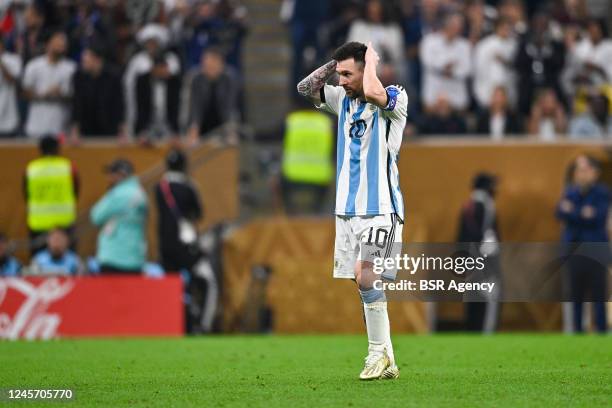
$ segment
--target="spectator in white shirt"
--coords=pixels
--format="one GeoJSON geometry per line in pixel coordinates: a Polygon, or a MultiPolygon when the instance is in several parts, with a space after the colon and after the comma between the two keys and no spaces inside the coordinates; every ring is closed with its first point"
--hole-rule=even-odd
{"type": "Polygon", "coordinates": [[[22,62],[20,57],[16,54],[10,53],[5,50],[3,39],[0,36],[0,137],[15,137],[19,123],[19,119],[16,90],[22,67],[22,62]]]}
{"type": "Polygon", "coordinates": [[[382,57],[380,70],[388,77],[394,77],[392,81],[397,82],[404,83],[405,77],[405,58],[404,35],[401,28],[398,24],[389,21],[386,14],[385,4],[380,0],[368,0],[365,5],[365,19],[359,19],[352,23],[347,38],[347,42],[355,41],[365,43],[372,42],[372,44],[382,57]],[[385,73],[390,69],[394,70],[391,75],[385,73]]]}
{"type": "Polygon", "coordinates": [[[497,22],[494,34],[488,36],[483,39],[476,45],[474,53],[474,80],[473,84],[475,97],[481,109],[486,109],[490,106],[491,98],[495,89],[499,86],[504,86],[511,106],[514,106],[516,99],[516,81],[512,66],[514,59],[517,44],[515,39],[512,35],[512,26],[509,20],[501,19],[497,22]]]}
{"type": "Polygon", "coordinates": [[[458,110],[464,110],[468,108],[469,100],[467,81],[471,73],[471,47],[468,41],[461,37],[464,23],[461,14],[451,14],[446,18],[444,27],[441,31],[429,34],[424,37],[420,47],[420,55],[425,73],[423,92],[423,101],[427,111],[431,111],[435,103],[442,94],[447,95],[452,108],[458,110]]]}
{"type": "Polygon", "coordinates": [[[612,83],[612,39],[607,38],[605,24],[597,20],[590,20],[587,25],[587,30],[588,36],[574,46],[570,53],[570,63],[574,65],[574,68],[580,82],[587,82],[592,85],[604,83],[612,83]]]}
{"type": "Polygon", "coordinates": [[[46,45],[46,53],[31,60],[26,66],[23,81],[23,88],[25,96],[30,102],[25,131],[29,137],[39,138],[46,134],[58,134],[66,131],[70,112],[69,102],[72,95],[72,77],[76,67],[75,63],[63,57],[66,51],[67,42],[66,35],[62,32],[54,32],[50,37],[46,45]]]}
{"type": "Polygon", "coordinates": [[[464,14],[466,18],[466,24],[467,28],[465,31],[467,38],[474,47],[480,40],[492,33],[494,29],[494,20],[497,16],[496,8],[485,4],[484,0],[466,0],[464,8],[464,14]]]}
{"type": "Polygon", "coordinates": [[[523,0],[503,0],[498,3],[497,7],[499,18],[508,19],[512,26],[514,33],[518,35],[522,35],[526,33],[528,29],[528,26],[526,18],[525,5],[523,0]]]}

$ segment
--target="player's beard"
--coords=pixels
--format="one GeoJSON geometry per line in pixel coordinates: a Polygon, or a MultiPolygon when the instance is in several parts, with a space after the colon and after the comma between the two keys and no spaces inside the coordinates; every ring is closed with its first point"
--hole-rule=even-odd
{"type": "Polygon", "coordinates": [[[353,88],[348,87],[344,87],[345,91],[346,94],[349,98],[354,99],[360,98],[361,94],[353,89],[353,88]]]}

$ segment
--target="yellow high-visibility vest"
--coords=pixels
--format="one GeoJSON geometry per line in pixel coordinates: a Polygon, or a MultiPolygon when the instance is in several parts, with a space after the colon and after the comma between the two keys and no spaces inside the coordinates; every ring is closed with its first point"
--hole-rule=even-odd
{"type": "Polygon", "coordinates": [[[27,222],[30,229],[34,231],[45,231],[57,227],[67,227],[73,224],[76,218],[76,199],[73,186],[71,161],[62,157],[41,157],[30,162],[27,167],[27,177],[28,209],[27,222]]]}
{"type": "Polygon", "coordinates": [[[286,120],[286,129],[284,143],[282,169],[284,178],[291,182],[326,185],[332,180],[334,170],[331,158],[333,143],[332,125],[330,118],[321,112],[307,110],[309,111],[297,111],[289,114],[286,120]]]}

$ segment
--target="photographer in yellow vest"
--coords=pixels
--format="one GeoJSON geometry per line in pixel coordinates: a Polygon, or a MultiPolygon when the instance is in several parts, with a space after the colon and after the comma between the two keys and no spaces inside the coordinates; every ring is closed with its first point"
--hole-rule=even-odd
{"type": "Polygon", "coordinates": [[[325,196],[334,175],[332,156],[334,149],[334,137],[331,119],[325,114],[316,110],[309,104],[305,106],[296,103],[296,109],[287,116],[285,121],[284,142],[282,164],[282,192],[285,209],[288,214],[308,213],[317,213],[322,211],[325,204],[325,196]]]}
{"type": "Polygon", "coordinates": [[[30,250],[32,255],[46,247],[46,233],[52,229],[59,228],[66,230],[71,238],[71,246],[74,247],[73,226],[76,219],[76,206],[78,191],[78,177],[76,169],[69,159],[59,156],[60,148],[59,141],[54,136],[46,135],[39,141],[40,157],[31,161],[27,167],[24,182],[24,190],[27,207],[27,223],[30,235],[30,250]]]}

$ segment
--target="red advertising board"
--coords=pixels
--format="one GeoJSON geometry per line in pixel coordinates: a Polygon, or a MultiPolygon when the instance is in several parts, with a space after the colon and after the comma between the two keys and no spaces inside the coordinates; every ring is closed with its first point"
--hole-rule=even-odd
{"type": "Polygon", "coordinates": [[[57,337],[98,336],[180,336],[183,332],[182,284],[179,276],[169,276],[161,278],[149,278],[137,276],[100,276],[70,278],[62,277],[0,278],[0,339],[45,339],[57,337]]]}

